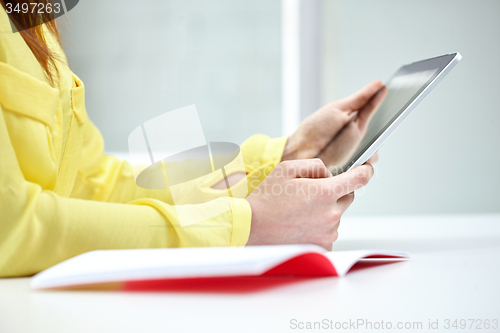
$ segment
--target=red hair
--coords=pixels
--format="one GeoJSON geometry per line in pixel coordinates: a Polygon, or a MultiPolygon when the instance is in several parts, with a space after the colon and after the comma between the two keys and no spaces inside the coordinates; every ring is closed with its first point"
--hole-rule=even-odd
{"type": "MultiPolygon", "coordinates": [[[[25,13],[12,10],[11,13],[8,13],[9,17],[42,67],[49,82],[53,85],[55,80],[58,76],[58,70],[56,65],[57,57],[49,48],[43,32],[43,24],[47,27],[49,32],[53,34],[60,44],[60,35],[54,17],[53,12],[49,13],[45,12],[39,14],[36,9],[33,13],[29,10],[25,13]]],[[[31,3],[42,4],[46,9],[48,4],[53,5],[53,0],[0,0],[4,9],[6,9],[6,3],[10,3],[14,9],[17,6],[21,7],[25,3],[29,5],[31,3]]]]}

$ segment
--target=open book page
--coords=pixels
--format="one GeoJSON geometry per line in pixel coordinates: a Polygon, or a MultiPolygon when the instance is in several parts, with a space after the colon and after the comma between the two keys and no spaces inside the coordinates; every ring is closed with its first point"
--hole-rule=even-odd
{"type": "Polygon", "coordinates": [[[328,252],[324,254],[333,264],[337,272],[338,276],[342,276],[346,275],[349,270],[358,262],[362,259],[368,257],[373,258],[393,260],[397,258],[404,259],[408,259],[409,257],[408,253],[395,251],[381,250],[355,250],[351,251],[336,251],[328,252]]]}
{"type": "Polygon", "coordinates": [[[226,276],[259,275],[279,264],[288,260],[300,254],[309,252],[326,253],[323,248],[313,245],[283,245],[281,246],[255,246],[235,248],[225,247],[201,248],[147,249],[93,251],[72,258],[50,268],[34,276],[31,283],[31,288],[38,289],[84,284],[101,283],[130,280],[226,276]]]}
{"type": "Polygon", "coordinates": [[[225,247],[199,248],[148,249],[92,251],[72,258],[54,266],[34,276],[31,282],[31,287],[35,289],[41,289],[116,282],[163,279],[179,279],[248,276],[271,275],[324,276],[345,275],[350,268],[360,259],[375,254],[382,256],[396,256],[407,257],[405,253],[389,251],[348,251],[328,252],[324,249],[315,245],[279,245],[277,246],[254,246],[235,248],[225,247]],[[325,258],[329,260],[317,260],[325,258]],[[331,263],[335,269],[331,269],[331,263]]]}

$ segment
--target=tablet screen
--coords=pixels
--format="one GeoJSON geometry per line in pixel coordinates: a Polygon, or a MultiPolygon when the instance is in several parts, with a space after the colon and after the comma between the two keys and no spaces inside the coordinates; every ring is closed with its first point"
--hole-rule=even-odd
{"type": "MultiPolygon", "coordinates": [[[[349,169],[363,154],[388,128],[410,105],[438,75],[453,59],[455,55],[451,54],[415,63],[401,67],[389,81],[384,86],[388,89],[383,88],[373,97],[373,101],[377,98],[377,94],[381,94],[382,90],[386,90],[387,94],[378,108],[372,116],[369,122],[365,133],[356,149],[339,164],[340,170],[331,171],[335,174],[338,174],[349,169]]],[[[360,113],[365,110],[361,109],[360,113]]]]}

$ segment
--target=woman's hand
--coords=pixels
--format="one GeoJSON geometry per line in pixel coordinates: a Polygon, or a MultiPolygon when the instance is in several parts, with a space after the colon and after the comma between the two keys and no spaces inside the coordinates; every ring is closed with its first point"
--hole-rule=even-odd
{"type": "MultiPolygon", "coordinates": [[[[377,95],[371,99],[357,112],[357,116],[345,126],[341,132],[319,153],[318,157],[323,160],[330,170],[344,166],[352,157],[366,133],[369,123],[375,112],[379,108],[387,93],[387,87],[382,87],[377,95]]],[[[375,155],[368,161],[374,163],[379,157],[375,155]]]]}
{"type": "Polygon", "coordinates": [[[348,159],[363,137],[369,122],[374,113],[383,101],[387,92],[386,88],[372,100],[372,97],[384,86],[380,80],[375,80],[354,94],[344,99],[326,105],[302,121],[297,131],[290,136],[284,151],[282,161],[319,157],[329,167],[340,167],[345,159],[348,159]],[[349,125],[336,137],[347,124],[349,125]]]}
{"type": "Polygon", "coordinates": [[[369,163],[337,176],[333,177],[331,173],[320,159],[310,159],[307,160],[281,162],[269,175],[252,193],[247,199],[252,209],[251,231],[247,245],[282,244],[297,244],[302,243],[317,244],[331,251],[332,244],[338,237],[337,229],[342,215],[354,200],[354,191],[366,185],[373,175],[373,168],[369,163]]]}

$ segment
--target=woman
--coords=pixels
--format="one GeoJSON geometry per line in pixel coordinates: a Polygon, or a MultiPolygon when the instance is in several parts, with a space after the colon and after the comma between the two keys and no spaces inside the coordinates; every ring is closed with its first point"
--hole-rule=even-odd
{"type": "MultiPolygon", "coordinates": [[[[135,183],[131,167],[128,163],[103,154],[104,144],[100,134],[86,114],[83,82],[69,69],[61,46],[56,23],[47,9],[41,14],[12,10],[17,5],[29,4],[29,0],[1,1],[0,14],[0,60],[0,277],[24,276],[31,275],[66,259],[87,251],[101,249],[213,246],[238,246],[262,244],[315,243],[329,249],[336,238],[340,217],[352,202],[355,189],[365,185],[374,173],[369,163],[334,178],[325,166],[335,166],[344,148],[355,146],[356,139],[331,140],[348,122],[352,122],[354,137],[362,134],[378,102],[368,101],[383,85],[377,80],[350,97],[327,105],[305,120],[290,138],[271,139],[262,135],[253,136],[241,146],[247,174],[230,176],[233,180],[248,177],[252,193],[245,199],[214,198],[215,203],[230,206],[228,211],[201,223],[201,228],[184,228],[179,225],[168,190],[150,190],[139,188],[135,183]],[[268,186],[286,189],[288,194],[276,195],[265,190],[268,186]],[[20,32],[10,33],[11,21],[20,32]],[[217,227],[203,228],[203,223],[217,227]],[[318,191],[317,185],[328,191],[318,191]],[[43,20],[44,24],[36,25],[38,20],[43,20]]],[[[52,4],[51,0],[36,1],[45,9],[52,4]]]]}

